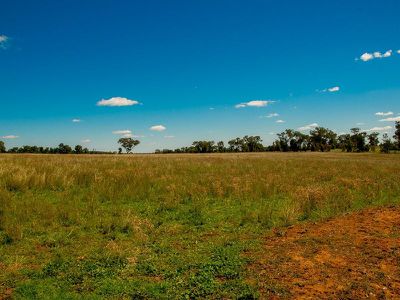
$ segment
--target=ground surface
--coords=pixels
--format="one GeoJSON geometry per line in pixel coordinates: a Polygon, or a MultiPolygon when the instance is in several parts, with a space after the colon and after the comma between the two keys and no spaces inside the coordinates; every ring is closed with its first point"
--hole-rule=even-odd
{"type": "Polygon", "coordinates": [[[259,276],[260,290],[263,297],[317,299],[326,298],[339,299],[400,299],[400,208],[396,207],[367,209],[360,212],[349,214],[326,221],[314,223],[309,222],[284,229],[275,229],[265,241],[256,264],[252,265],[252,270],[259,276]]]}
{"type": "Polygon", "coordinates": [[[400,205],[400,155],[328,153],[234,153],[230,154],[190,155],[0,155],[0,298],[10,296],[15,299],[236,299],[305,296],[320,298],[326,296],[358,299],[366,296],[394,298],[398,291],[398,246],[398,210],[382,208],[400,205]],[[341,216],[358,211],[351,217],[341,216]]]}

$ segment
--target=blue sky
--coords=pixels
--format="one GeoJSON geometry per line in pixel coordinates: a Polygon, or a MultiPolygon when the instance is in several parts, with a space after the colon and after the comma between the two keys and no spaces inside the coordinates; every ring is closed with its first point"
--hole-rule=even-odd
{"type": "Polygon", "coordinates": [[[0,138],[9,147],[29,144],[55,146],[62,142],[73,145],[82,144],[90,149],[115,150],[122,130],[142,141],[136,151],[145,152],[160,148],[172,148],[188,145],[194,140],[205,139],[224,140],[245,135],[260,135],[266,144],[272,143],[275,134],[287,128],[308,128],[317,125],[325,126],[342,133],[353,127],[392,132],[394,121],[400,117],[400,27],[399,23],[400,1],[321,1],[221,0],[183,1],[123,1],[99,0],[39,1],[1,0],[0,16],[0,138]]]}

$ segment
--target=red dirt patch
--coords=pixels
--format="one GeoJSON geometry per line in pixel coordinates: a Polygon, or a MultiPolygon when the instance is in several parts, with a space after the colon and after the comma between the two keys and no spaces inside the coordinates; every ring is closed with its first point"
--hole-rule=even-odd
{"type": "Polygon", "coordinates": [[[312,299],[328,298],[339,299],[400,299],[400,207],[386,207],[369,209],[328,220],[323,222],[298,224],[285,229],[276,229],[271,236],[267,237],[264,245],[260,252],[255,254],[257,263],[251,266],[251,273],[256,274],[260,289],[261,298],[270,298],[274,299],[285,298],[312,299]]]}

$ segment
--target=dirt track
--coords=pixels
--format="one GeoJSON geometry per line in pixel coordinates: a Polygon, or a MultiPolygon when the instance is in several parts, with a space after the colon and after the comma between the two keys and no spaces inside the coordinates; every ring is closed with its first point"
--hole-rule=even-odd
{"type": "Polygon", "coordinates": [[[400,299],[400,207],[386,207],[365,210],[318,223],[306,223],[283,229],[275,230],[272,236],[266,238],[264,246],[256,255],[258,258],[251,271],[255,273],[260,286],[261,298],[334,299],[400,299]]]}

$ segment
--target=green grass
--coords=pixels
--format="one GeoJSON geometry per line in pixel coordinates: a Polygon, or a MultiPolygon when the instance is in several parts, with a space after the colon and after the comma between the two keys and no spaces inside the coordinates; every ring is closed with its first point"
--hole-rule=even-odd
{"type": "Polygon", "coordinates": [[[280,153],[257,154],[193,155],[74,156],[40,155],[0,155],[0,297],[9,293],[16,299],[76,299],[119,298],[133,299],[258,298],[257,283],[251,280],[246,266],[251,258],[245,253],[260,246],[263,238],[272,227],[291,225],[297,222],[327,218],[352,210],[374,205],[397,204],[400,199],[400,155],[316,153],[284,154],[280,153]]]}

